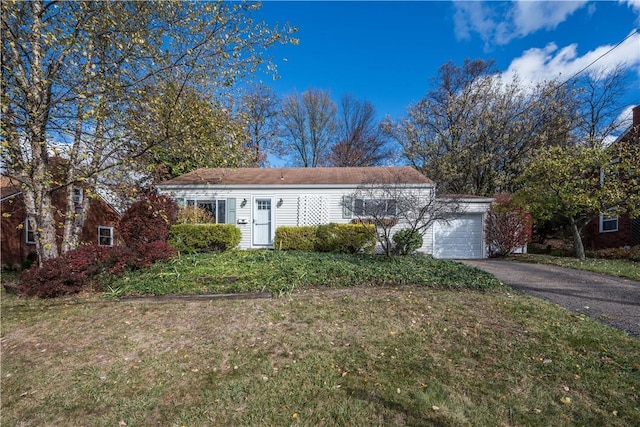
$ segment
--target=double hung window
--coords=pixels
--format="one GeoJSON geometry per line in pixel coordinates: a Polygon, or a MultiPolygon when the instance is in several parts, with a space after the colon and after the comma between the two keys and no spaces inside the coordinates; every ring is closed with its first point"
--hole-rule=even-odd
{"type": "Polygon", "coordinates": [[[113,227],[98,226],[98,245],[103,246],[113,246],[114,238],[114,231],[113,227]]]}
{"type": "Polygon", "coordinates": [[[618,216],[611,216],[604,214],[606,215],[600,215],[600,233],[609,232],[613,232],[618,231],[618,216]]]}
{"type": "Polygon", "coordinates": [[[225,199],[219,199],[215,200],[186,200],[186,207],[197,207],[206,211],[210,213],[214,219],[214,222],[222,224],[227,222],[227,204],[225,199]]]}
{"type": "Polygon", "coordinates": [[[28,244],[35,244],[36,242],[35,229],[33,225],[33,222],[28,218],[27,218],[24,225],[25,229],[25,242],[28,244]]]}

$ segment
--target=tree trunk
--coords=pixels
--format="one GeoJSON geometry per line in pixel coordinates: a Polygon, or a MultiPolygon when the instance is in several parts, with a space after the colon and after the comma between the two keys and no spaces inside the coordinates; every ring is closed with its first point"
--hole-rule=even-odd
{"type": "Polygon", "coordinates": [[[67,189],[66,194],[67,206],[65,214],[65,221],[62,246],[61,251],[63,253],[77,249],[89,208],[90,198],[88,193],[84,187],[82,190],[82,197],[79,205],[74,202],[74,186],[69,185],[67,189]]]}
{"type": "Polygon", "coordinates": [[[59,254],[57,246],[55,220],[53,214],[51,199],[47,192],[40,186],[36,189],[24,191],[24,199],[28,214],[28,218],[31,220],[34,231],[36,250],[39,256],[39,265],[41,266],[43,262],[49,259],[56,258],[59,254]]]}
{"type": "Polygon", "coordinates": [[[48,170],[49,162],[46,140],[46,128],[49,115],[51,82],[46,79],[42,63],[45,56],[42,39],[42,27],[43,5],[41,1],[30,2],[34,18],[31,25],[32,39],[30,64],[32,81],[29,82],[23,73],[22,78],[22,85],[28,90],[27,97],[27,104],[31,121],[28,125],[30,133],[29,141],[31,159],[22,158],[25,164],[30,163],[30,171],[22,174],[23,182],[30,183],[23,193],[28,216],[31,220],[34,231],[36,247],[39,257],[39,266],[45,261],[59,256],[56,235],[56,225],[50,191],[51,187],[51,177],[48,170]]]}
{"type": "Polygon", "coordinates": [[[582,260],[586,259],[584,248],[578,225],[574,218],[570,216],[570,226],[574,242],[574,246],[575,254],[576,258],[582,260]]]}

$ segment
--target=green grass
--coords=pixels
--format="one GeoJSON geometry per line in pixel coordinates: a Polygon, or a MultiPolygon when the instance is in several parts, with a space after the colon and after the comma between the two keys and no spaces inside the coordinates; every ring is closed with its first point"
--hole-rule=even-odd
{"type": "Polygon", "coordinates": [[[575,258],[567,257],[560,257],[548,255],[536,254],[527,254],[511,257],[515,260],[525,262],[554,265],[600,273],[615,276],[628,278],[636,280],[640,280],[640,263],[626,260],[606,259],[587,259],[583,261],[575,258]]]}
{"type": "Polygon", "coordinates": [[[109,282],[110,296],[185,294],[271,291],[281,298],[269,299],[151,302],[144,300],[114,301],[99,293],[47,300],[19,298],[3,293],[0,307],[2,356],[2,425],[74,425],[101,426],[126,425],[316,426],[407,425],[469,426],[484,425],[571,426],[617,426],[640,425],[640,341],[612,328],[538,299],[510,292],[490,275],[455,262],[441,261],[421,256],[386,259],[382,257],[267,251],[246,251],[181,257],[109,282]]]}
{"type": "Polygon", "coordinates": [[[448,290],[408,285],[393,287],[356,287],[345,289],[298,289],[284,298],[177,302],[119,302],[92,295],[52,300],[25,299],[1,295],[2,384],[2,425],[167,426],[365,426],[495,426],[621,426],[640,425],[640,342],[616,330],[537,299],[501,290],[488,291],[448,290]]]}
{"type": "Polygon", "coordinates": [[[185,255],[167,262],[157,264],[145,270],[129,273],[106,284],[106,288],[115,296],[130,295],[150,295],[228,293],[269,291],[277,295],[283,295],[297,289],[314,287],[394,286],[409,284],[444,289],[495,289],[502,285],[490,275],[455,262],[438,260],[423,256],[412,256],[387,258],[382,256],[278,251],[231,251],[220,253],[185,255]]]}

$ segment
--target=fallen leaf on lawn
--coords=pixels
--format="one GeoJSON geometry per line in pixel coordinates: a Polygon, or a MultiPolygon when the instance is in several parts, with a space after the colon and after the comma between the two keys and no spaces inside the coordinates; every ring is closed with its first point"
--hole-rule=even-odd
{"type": "Polygon", "coordinates": [[[563,404],[569,406],[571,405],[571,398],[565,396],[560,399],[563,404]]]}

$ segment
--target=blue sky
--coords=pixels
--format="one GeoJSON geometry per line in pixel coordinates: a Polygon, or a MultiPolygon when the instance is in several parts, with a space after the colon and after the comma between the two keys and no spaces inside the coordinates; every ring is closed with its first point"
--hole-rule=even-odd
{"type": "MultiPolygon", "coordinates": [[[[516,72],[523,81],[535,81],[573,75],[640,27],[640,0],[604,1],[554,1],[486,2],[472,1],[378,2],[366,1],[344,2],[288,2],[266,1],[256,17],[272,24],[288,22],[298,27],[299,45],[278,46],[270,52],[281,76],[278,80],[264,80],[280,95],[315,88],[329,90],[337,103],[341,95],[349,93],[372,102],[381,118],[388,113],[394,120],[404,115],[408,106],[418,101],[432,87],[431,82],[441,65],[451,60],[460,65],[465,58],[494,59],[499,70],[509,76],[516,72]]],[[[626,63],[632,84],[625,105],[640,104],[640,34],[636,33],[589,68],[610,67],[621,62],[626,63]]],[[[630,107],[622,113],[630,114],[630,107]]]]}

